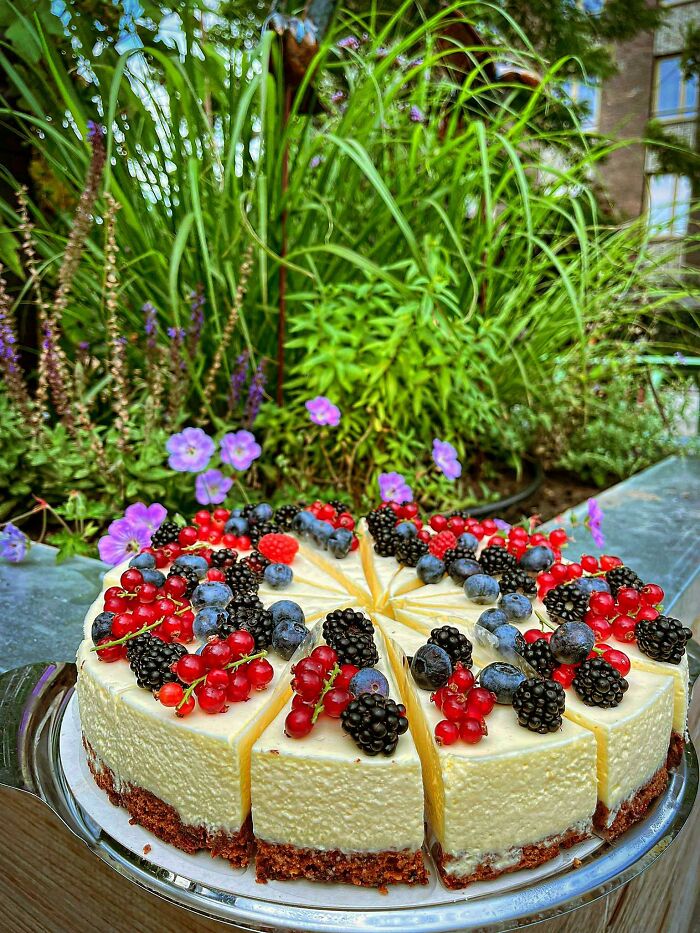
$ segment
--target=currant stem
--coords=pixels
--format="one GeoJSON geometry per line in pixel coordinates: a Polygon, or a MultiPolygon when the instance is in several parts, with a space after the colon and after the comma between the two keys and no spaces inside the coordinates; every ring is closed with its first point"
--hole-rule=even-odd
{"type": "Polygon", "coordinates": [[[162,618],[146,626],[135,632],[126,634],[126,635],[119,639],[93,646],[90,651],[98,651],[104,649],[118,646],[144,633],[149,631],[162,623],[165,617],[162,618]]]}
{"type": "MultiPolygon", "coordinates": [[[[220,669],[227,670],[235,670],[244,663],[266,657],[268,653],[265,649],[253,654],[244,656],[226,665],[220,669]]],[[[206,674],[191,683],[184,691],[182,699],[176,706],[176,710],[180,709],[189,699],[192,693],[197,686],[205,681],[207,676],[206,674]]]]}
{"type": "Polygon", "coordinates": [[[312,723],[314,725],[323,710],[323,700],[326,694],[330,691],[337,676],[340,672],[340,667],[336,664],[329,673],[317,702],[314,708],[314,712],[312,718],[312,723]]]}

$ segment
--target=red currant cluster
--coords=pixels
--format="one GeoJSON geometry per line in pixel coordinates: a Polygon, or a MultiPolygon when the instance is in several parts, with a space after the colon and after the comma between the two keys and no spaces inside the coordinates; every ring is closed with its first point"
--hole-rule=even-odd
{"type": "Polygon", "coordinates": [[[660,586],[650,583],[642,587],[641,592],[633,587],[620,587],[615,597],[606,592],[592,592],[584,620],[595,632],[597,641],[602,641],[611,636],[617,641],[625,643],[636,642],[635,628],[638,621],[652,621],[660,615],[658,607],[663,602],[664,592],[660,586]]]}
{"type": "Polygon", "coordinates": [[[622,560],[618,557],[611,555],[602,555],[599,562],[593,555],[582,555],[580,562],[563,563],[559,560],[551,566],[549,570],[541,573],[537,576],[538,595],[542,600],[550,590],[563,583],[571,582],[582,577],[584,572],[589,575],[600,575],[613,568],[622,565],[622,560]]]}
{"type": "Polygon", "coordinates": [[[493,709],[496,699],[494,694],[484,688],[475,686],[475,678],[471,671],[458,662],[446,684],[431,695],[431,700],[445,717],[436,724],[434,734],[438,745],[452,745],[460,738],[469,744],[477,744],[487,733],[485,718],[493,709]]]}
{"type": "MultiPolygon", "coordinates": [[[[600,657],[607,661],[624,677],[628,674],[631,666],[630,658],[623,652],[603,643],[596,644],[585,660],[600,657]]],[[[551,675],[551,679],[559,683],[566,689],[570,687],[580,664],[567,664],[561,663],[556,666],[551,675]]],[[[537,629],[529,629],[524,634],[525,641],[529,644],[542,639],[549,641],[553,633],[548,631],[547,632],[537,629]]]]}
{"type": "Polygon", "coordinates": [[[169,576],[162,588],[144,581],[142,573],[138,569],[130,568],[121,575],[120,586],[112,586],[105,591],[104,611],[116,614],[112,620],[110,634],[99,640],[97,646],[97,655],[101,660],[111,662],[126,657],[127,642],[133,637],[148,631],[165,642],[176,642],[186,643],[192,641],[194,616],[189,600],[184,597],[189,583],[182,577],[177,575],[169,576]]]}
{"type": "MultiPolygon", "coordinates": [[[[331,503],[323,503],[319,500],[317,500],[305,507],[305,511],[310,512],[316,519],[330,523],[334,529],[343,528],[353,532],[356,524],[354,517],[349,512],[336,509],[331,503]]],[[[350,550],[355,551],[359,546],[359,541],[356,535],[353,534],[350,550]]]]}
{"type": "Polygon", "coordinates": [[[247,700],[252,690],[264,690],[273,679],[274,671],[264,651],[255,652],[255,643],[252,635],[244,630],[235,630],[225,640],[215,639],[208,642],[199,654],[186,654],[175,663],[173,670],[185,688],[178,682],[165,683],[156,696],[163,705],[174,708],[179,718],[191,714],[197,703],[204,713],[213,714],[225,711],[228,704],[247,700]]]}
{"type": "Polygon", "coordinates": [[[349,690],[350,682],[359,669],[355,665],[349,664],[337,665],[338,658],[335,650],[326,645],[319,645],[308,656],[297,663],[293,669],[292,688],[294,692],[291,710],[285,720],[285,733],[292,738],[301,738],[309,734],[318,718],[323,714],[337,720],[354,697],[349,690]]]}
{"type": "Polygon", "coordinates": [[[545,545],[551,548],[557,561],[561,558],[561,548],[568,542],[568,537],[564,529],[554,529],[548,536],[541,533],[530,534],[522,525],[511,526],[506,535],[500,530],[495,520],[491,519],[478,520],[470,517],[434,515],[425,523],[419,516],[419,506],[414,502],[400,504],[393,502],[381,503],[380,508],[389,508],[396,514],[396,523],[411,521],[417,526],[419,539],[427,543],[431,554],[442,560],[446,551],[456,547],[459,536],[464,533],[469,533],[489,546],[502,546],[519,559],[530,546],[545,545]]]}

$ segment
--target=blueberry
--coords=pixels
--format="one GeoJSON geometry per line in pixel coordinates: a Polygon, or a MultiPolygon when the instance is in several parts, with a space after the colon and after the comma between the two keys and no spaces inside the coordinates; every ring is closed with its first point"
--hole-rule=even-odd
{"type": "Polygon", "coordinates": [[[286,660],[289,660],[302,642],[309,633],[309,631],[303,622],[296,621],[286,618],[278,622],[275,626],[272,634],[271,645],[274,651],[286,660]]]}
{"type": "Polygon", "coordinates": [[[271,563],[265,569],[263,574],[264,582],[274,589],[282,589],[286,588],[292,583],[293,577],[293,573],[292,568],[285,564],[281,563],[271,563]]]}
{"type": "Polygon", "coordinates": [[[424,584],[435,584],[440,582],[445,572],[445,565],[443,561],[431,554],[424,554],[418,561],[416,567],[416,571],[419,578],[424,584]]]}
{"type": "Polygon", "coordinates": [[[219,609],[223,609],[231,602],[233,595],[231,588],[225,583],[218,581],[207,581],[198,585],[193,592],[191,599],[192,608],[196,611],[205,607],[215,607],[219,609]]]}
{"type": "Polygon", "coordinates": [[[610,592],[610,587],[606,580],[602,577],[583,577],[576,580],[575,585],[583,592],[587,595],[591,595],[594,592],[610,592]]]}
{"type": "Polygon", "coordinates": [[[327,545],[328,549],[336,558],[341,559],[345,557],[349,553],[353,537],[352,531],[341,527],[333,530],[332,534],[328,537],[327,545]]]}
{"type": "Polygon", "coordinates": [[[237,517],[241,517],[243,513],[243,509],[241,508],[235,508],[231,510],[230,515],[231,518],[237,517]]]}
{"type": "Polygon", "coordinates": [[[467,558],[460,558],[450,563],[450,575],[453,581],[459,585],[463,585],[468,577],[483,573],[477,561],[467,558]]]}
{"type": "Polygon", "coordinates": [[[477,623],[493,634],[498,627],[507,623],[508,618],[505,612],[502,608],[493,607],[485,610],[478,618],[477,623]]]}
{"type": "Polygon", "coordinates": [[[249,523],[245,518],[238,516],[232,516],[226,523],[224,527],[225,533],[232,534],[239,537],[247,534],[249,530],[249,523]]]}
{"type": "Polygon", "coordinates": [[[387,697],[389,696],[389,684],[385,676],[378,670],[371,668],[363,668],[354,675],[349,685],[349,691],[356,697],[363,693],[378,694],[387,697]]]}
{"type": "Polygon", "coordinates": [[[509,593],[501,596],[499,606],[505,613],[509,622],[516,621],[524,621],[532,615],[532,605],[529,599],[525,596],[519,593],[509,593]]]}
{"type": "Polygon", "coordinates": [[[310,512],[302,510],[292,519],[292,530],[298,533],[303,537],[310,537],[311,529],[316,520],[315,516],[310,512]]]}
{"type": "Polygon", "coordinates": [[[290,600],[280,600],[267,607],[272,616],[273,623],[275,626],[280,622],[285,620],[304,624],[305,620],[304,612],[298,604],[290,600]]]}
{"type": "Polygon", "coordinates": [[[166,583],[166,577],[160,570],[154,569],[145,569],[141,571],[144,582],[151,583],[160,588],[166,583]]]}
{"type": "Polygon", "coordinates": [[[253,509],[250,515],[250,524],[259,524],[270,521],[272,519],[274,512],[272,506],[267,503],[260,503],[253,509]]]}
{"type": "Polygon", "coordinates": [[[495,694],[497,704],[511,705],[514,692],[517,688],[527,677],[517,668],[510,664],[502,662],[495,662],[484,667],[479,673],[479,685],[495,694]]]}
{"type": "Polygon", "coordinates": [[[403,538],[412,538],[417,536],[418,529],[414,522],[404,521],[395,526],[394,533],[403,538]]]}
{"type": "Polygon", "coordinates": [[[222,612],[220,607],[212,606],[206,606],[196,613],[193,624],[193,633],[198,638],[207,638],[216,633],[221,623],[225,622],[227,618],[226,614],[222,612]]]}
{"type": "Polygon", "coordinates": [[[526,646],[526,642],[519,630],[513,624],[507,623],[498,627],[494,633],[498,643],[498,648],[506,657],[513,658],[518,655],[521,655],[526,646]]]}
{"type": "Polygon", "coordinates": [[[460,535],[457,540],[458,545],[476,550],[477,550],[479,543],[478,539],[471,533],[465,532],[460,535]]]}
{"type": "Polygon", "coordinates": [[[465,593],[468,599],[475,603],[484,605],[491,603],[495,603],[499,596],[500,590],[497,580],[495,578],[483,573],[477,573],[467,578],[464,584],[465,593]]]}
{"type": "Polygon", "coordinates": [[[176,558],[172,565],[175,570],[186,567],[195,571],[199,579],[202,579],[206,574],[209,568],[209,565],[205,558],[194,554],[183,554],[176,558]]]}
{"type": "Polygon", "coordinates": [[[328,522],[320,520],[315,520],[310,530],[311,538],[317,546],[325,548],[334,530],[333,526],[328,522]]]}
{"type": "Polygon", "coordinates": [[[551,549],[544,545],[538,545],[528,549],[519,560],[519,565],[523,570],[533,572],[539,572],[547,570],[551,567],[555,560],[554,555],[551,549]]]}
{"type": "Polygon", "coordinates": [[[94,645],[101,639],[111,635],[111,628],[115,613],[103,611],[93,619],[91,630],[91,635],[94,645]]]}
{"type": "Polygon", "coordinates": [[[135,556],[130,560],[129,565],[130,568],[135,568],[140,570],[149,569],[154,569],[156,566],[156,561],[154,555],[147,552],[143,552],[135,556]]]}
{"type": "Polygon", "coordinates": [[[449,654],[440,646],[432,644],[425,644],[418,649],[411,662],[411,672],[416,683],[421,689],[433,691],[445,685],[452,672],[452,664],[449,654]]]}
{"type": "Polygon", "coordinates": [[[559,663],[570,664],[576,664],[585,660],[595,644],[595,635],[593,631],[585,622],[565,622],[554,631],[549,642],[549,646],[554,657],[559,663]]]}

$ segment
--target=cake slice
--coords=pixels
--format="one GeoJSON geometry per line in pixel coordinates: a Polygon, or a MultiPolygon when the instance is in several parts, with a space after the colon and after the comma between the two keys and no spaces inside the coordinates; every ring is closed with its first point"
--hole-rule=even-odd
{"type": "MultiPolygon", "coordinates": [[[[392,883],[419,884],[427,880],[422,854],[423,834],[423,795],[420,760],[410,731],[402,732],[392,753],[369,754],[344,730],[340,719],[323,713],[306,735],[290,738],[286,722],[292,708],[288,703],[257,740],[252,750],[252,797],[253,823],[257,847],[256,868],[258,881],[306,879],[380,887],[392,883]]],[[[373,636],[378,656],[373,668],[388,682],[389,696],[400,703],[398,688],[388,663],[382,635],[376,629],[373,636]]]]}
{"type": "MultiPolygon", "coordinates": [[[[452,744],[438,744],[434,729],[444,717],[431,698],[431,690],[421,689],[412,676],[406,660],[426,644],[426,636],[385,617],[376,616],[386,636],[397,677],[401,680],[403,693],[423,767],[427,817],[434,844],[433,849],[442,881],[450,888],[461,888],[472,882],[494,878],[503,873],[541,864],[590,835],[596,802],[596,742],[591,732],[566,719],[557,732],[541,735],[520,726],[512,706],[496,704],[486,718],[488,733],[477,745],[458,739],[452,744]]],[[[475,666],[471,672],[478,677],[479,669],[475,666]]]]}

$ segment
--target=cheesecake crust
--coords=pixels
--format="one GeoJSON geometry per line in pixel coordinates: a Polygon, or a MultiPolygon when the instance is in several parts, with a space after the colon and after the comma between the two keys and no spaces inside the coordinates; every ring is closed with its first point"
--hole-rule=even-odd
{"type": "Polygon", "coordinates": [[[607,839],[612,840],[621,835],[634,824],[643,819],[652,803],[666,788],[668,781],[668,771],[665,763],[647,783],[621,804],[612,822],[608,825],[610,814],[609,809],[599,801],[594,816],[594,825],[607,839]]]}
{"type": "Polygon", "coordinates": [[[265,883],[269,880],[284,880],[307,879],[317,881],[349,883],[360,886],[382,888],[390,884],[405,884],[409,885],[426,884],[428,879],[421,850],[386,851],[377,853],[344,853],[339,850],[317,850],[309,848],[299,848],[291,845],[270,843],[256,838],[256,880],[260,883],[265,883]]]}
{"type": "Polygon", "coordinates": [[[253,845],[252,821],[249,815],[239,831],[235,833],[220,831],[212,833],[203,826],[194,826],[183,823],[176,810],[149,791],[137,786],[126,784],[119,789],[113,773],[99,758],[83,735],[83,742],[87,755],[87,762],[96,784],[107,794],[112,804],[126,809],[131,816],[131,822],[142,826],[163,841],[176,847],[190,855],[204,849],[211,851],[212,856],[220,856],[230,862],[234,868],[245,867],[249,864],[253,845]]]}
{"type": "Polygon", "coordinates": [[[496,868],[487,862],[480,864],[475,871],[467,875],[457,875],[450,873],[449,866],[456,856],[446,855],[438,842],[435,847],[434,855],[442,883],[448,888],[453,890],[463,888],[470,884],[478,881],[491,880],[503,874],[518,871],[525,868],[534,868],[556,857],[562,849],[567,849],[591,837],[588,832],[571,829],[561,835],[550,837],[537,843],[527,845],[521,848],[522,855],[517,863],[504,868],[496,868]]]}
{"type": "Polygon", "coordinates": [[[678,767],[682,759],[685,746],[685,738],[679,733],[674,731],[671,735],[666,765],[667,769],[671,770],[678,767]]]}

